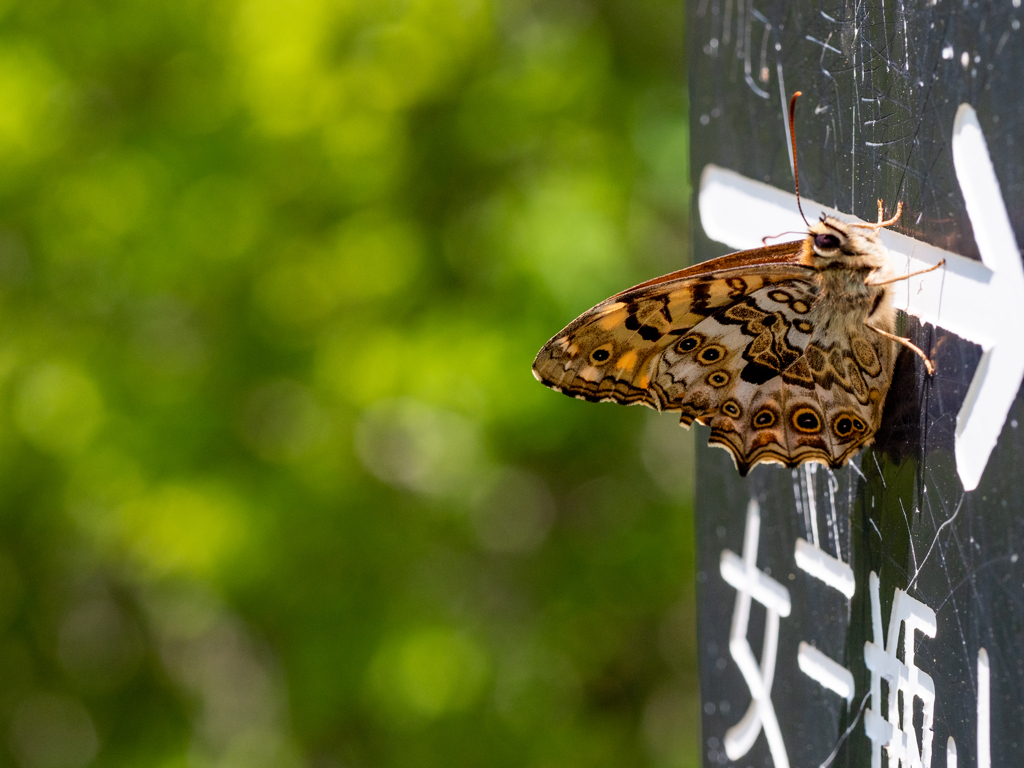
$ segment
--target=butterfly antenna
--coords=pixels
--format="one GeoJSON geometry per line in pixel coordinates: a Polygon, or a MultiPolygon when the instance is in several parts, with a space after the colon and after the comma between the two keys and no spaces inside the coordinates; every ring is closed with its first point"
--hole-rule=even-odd
{"type": "Polygon", "coordinates": [[[790,137],[792,145],[792,156],[796,199],[799,213],[809,229],[810,225],[804,214],[800,203],[799,186],[799,180],[797,158],[797,149],[795,133],[795,109],[797,98],[802,95],[802,91],[795,91],[792,96],[789,105],[789,119],[790,137]]]}

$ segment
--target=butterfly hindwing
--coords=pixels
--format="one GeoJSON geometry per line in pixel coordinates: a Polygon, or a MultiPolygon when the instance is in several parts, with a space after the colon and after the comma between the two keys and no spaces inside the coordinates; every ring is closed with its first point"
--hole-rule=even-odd
{"type": "Polygon", "coordinates": [[[862,326],[838,329],[819,320],[811,310],[818,298],[814,282],[794,279],[768,286],[721,310],[696,325],[661,357],[659,383],[678,392],[669,410],[680,410],[684,426],[696,420],[711,427],[710,443],[728,449],[742,475],[760,461],[794,466],[812,460],[837,468],[870,441],[877,430],[895,359],[892,342],[862,326]]]}

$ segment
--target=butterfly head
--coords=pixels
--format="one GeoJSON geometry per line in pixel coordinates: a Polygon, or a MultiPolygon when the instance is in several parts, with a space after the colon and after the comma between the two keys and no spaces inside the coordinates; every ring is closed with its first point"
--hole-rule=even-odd
{"type": "Polygon", "coordinates": [[[877,269],[888,265],[888,255],[878,236],[878,228],[873,225],[855,224],[847,223],[833,217],[823,215],[820,220],[810,226],[805,243],[805,262],[819,270],[834,268],[841,266],[849,269],[877,269]]]}

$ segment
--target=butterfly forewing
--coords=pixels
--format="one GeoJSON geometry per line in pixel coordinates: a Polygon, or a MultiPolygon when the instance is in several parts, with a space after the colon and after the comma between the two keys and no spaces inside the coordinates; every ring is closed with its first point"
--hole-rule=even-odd
{"type": "Polygon", "coordinates": [[[549,341],[538,354],[533,367],[535,376],[544,384],[571,396],[594,401],[610,401],[626,404],[642,403],[661,410],[680,410],[681,401],[664,392],[664,383],[658,375],[662,354],[693,326],[763,287],[791,279],[807,279],[811,271],[797,262],[801,243],[790,243],[773,247],[766,256],[763,250],[733,254],[642,284],[610,298],[585,313],[549,341]]]}

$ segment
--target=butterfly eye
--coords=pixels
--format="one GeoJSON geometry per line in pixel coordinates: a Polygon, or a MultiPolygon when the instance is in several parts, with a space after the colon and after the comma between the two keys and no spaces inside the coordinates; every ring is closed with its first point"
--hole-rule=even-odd
{"type": "Polygon", "coordinates": [[[817,234],[814,238],[814,244],[817,249],[822,250],[833,250],[839,248],[840,244],[841,244],[839,238],[831,234],[817,234]]]}

